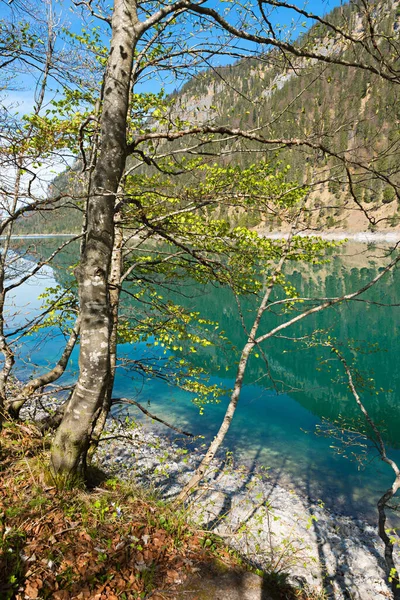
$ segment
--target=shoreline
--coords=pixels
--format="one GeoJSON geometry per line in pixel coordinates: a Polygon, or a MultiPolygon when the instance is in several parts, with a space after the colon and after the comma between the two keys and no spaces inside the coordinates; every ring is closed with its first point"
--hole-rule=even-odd
{"type": "MultiPolygon", "coordinates": [[[[398,243],[400,240],[400,230],[393,230],[391,231],[379,231],[373,232],[369,231],[355,232],[337,231],[315,232],[300,232],[295,235],[302,237],[319,237],[326,240],[335,241],[342,241],[346,240],[350,242],[364,243],[374,243],[378,242],[393,243],[398,243]]],[[[258,232],[260,236],[270,239],[287,239],[289,234],[287,233],[271,232],[260,230],[258,232]]]]}
{"type": "MultiPolygon", "coordinates": [[[[382,600],[390,597],[390,591],[386,583],[383,547],[376,528],[363,519],[331,511],[320,501],[307,497],[300,486],[287,488],[273,478],[273,474],[246,468],[245,464],[215,459],[198,496],[189,500],[189,510],[197,525],[209,529],[222,537],[258,568],[270,568],[282,556],[282,561],[278,570],[289,572],[292,583],[317,590],[325,586],[329,600],[346,600],[349,593],[354,600],[382,600]]],[[[105,438],[98,451],[97,465],[116,476],[125,479],[135,479],[139,485],[153,488],[166,499],[173,499],[188,479],[203,455],[203,449],[195,447],[193,452],[185,448],[185,444],[158,433],[148,423],[138,425],[132,430],[127,430],[123,425],[109,422],[105,438]]]]}
{"type": "MultiPolygon", "coordinates": [[[[302,474],[295,477],[292,471],[286,470],[280,466],[270,466],[266,464],[265,460],[261,462],[253,457],[246,456],[244,452],[239,453],[231,447],[222,445],[218,453],[221,458],[216,462],[221,463],[225,462],[224,455],[229,456],[232,463],[255,475],[265,477],[276,482],[276,484],[285,489],[291,494],[294,490],[304,503],[318,504],[322,502],[330,513],[338,517],[349,517],[375,527],[376,518],[376,503],[364,504],[357,512],[351,497],[345,499],[342,494],[337,495],[337,488],[333,486],[319,486],[316,481],[312,490],[302,474]]],[[[155,435],[171,445],[175,444],[179,447],[194,453],[196,460],[201,461],[203,449],[207,447],[212,438],[205,439],[198,442],[177,433],[141,414],[132,413],[128,412],[124,415],[133,418],[138,426],[148,430],[149,435],[155,435]]]]}
{"type": "MultiPolygon", "coordinates": [[[[248,468],[243,464],[215,458],[198,494],[191,497],[186,508],[187,515],[198,527],[209,530],[220,536],[256,567],[279,573],[288,573],[291,583],[316,591],[326,589],[326,600],[387,600],[391,595],[385,576],[383,544],[378,535],[377,528],[362,519],[336,513],[328,509],[322,502],[306,496],[300,486],[288,489],[268,473],[248,468]]],[[[95,465],[112,477],[129,480],[150,489],[167,500],[173,500],[187,481],[203,456],[204,448],[201,441],[189,440],[190,450],[183,442],[179,434],[173,439],[158,432],[149,418],[133,427],[109,417],[96,456],[95,465]]],[[[57,405],[56,399],[48,397],[39,409],[32,403],[22,409],[24,419],[38,420],[57,405]]],[[[400,554],[396,551],[395,561],[400,562],[400,554]]]]}
{"type": "MultiPolygon", "coordinates": [[[[80,234],[74,233],[50,233],[48,234],[27,234],[15,235],[11,235],[11,239],[13,240],[26,239],[39,239],[43,238],[64,237],[73,237],[80,234]]],[[[6,239],[7,236],[6,236],[1,235],[0,239],[6,239]]]]}
{"type": "MultiPolygon", "coordinates": [[[[347,231],[338,231],[332,230],[317,232],[319,231],[301,232],[295,234],[300,237],[319,237],[326,240],[337,241],[347,240],[359,243],[373,243],[377,242],[396,243],[400,241],[400,230],[394,229],[389,231],[385,230],[372,232],[368,231],[353,232],[347,231]]],[[[75,237],[78,233],[48,233],[44,234],[30,234],[12,235],[10,239],[32,239],[66,237],[75,237]]],[[[256,230],[260,236],[271,239],[287,239],[289,234],[286,232],[260,230],[256,230]]],[[[5,239],[5,236],[0,236],[0,239],[5,239]]]]}

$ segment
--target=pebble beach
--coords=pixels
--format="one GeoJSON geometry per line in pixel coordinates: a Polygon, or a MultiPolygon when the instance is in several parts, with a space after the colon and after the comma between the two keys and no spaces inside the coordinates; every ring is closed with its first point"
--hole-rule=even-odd
{"type": "MultiPolygon", "coordinates": [[[[187,506],[187,515],[197,527],[211,531],[220,536],[256,567],[278,573],[287,573],[291,583],[316,591],[325,590],[326,600],[384,600],[392,597],[385,574],[383,555],[384,548],[376,528],[365,520],[331,511],[321,501],[307,497],[301,488],[282,486],[267,471],[247,468],[244,464],[237,464],[230,453],[228,459],[214,460],[200,490],[190,500],[187,506]]],[[[200,461],[205,450],[200,440],[198,446],[179,435],[174,439],[162,432],[151,418],[128,427],[123,418],[114,419],[110,416],[95,458],[96,465],[110,477],[120,478],[152,491],[163,499],[174,499],[187,481],[200,461]]],[[[21,418],[39,420],[56,407],[56,399],[42,399],[40,410],[32,405],[23,407],[21,418]]],[[[396,552],[396,564],[400,563],[400,553],[396,552]]]]}
{"type": "MultiPolygon", "coordinates": [[[[328,599],[381,600],[391,597],[384,570],[383,545],[374,526],[361,519],[332,512],[320,501],[305,497],[300,490],[286,488],[279,484],[267,472],[247,469],[245,465],[235,464],[231,456],[228,461],[215,460],[201,489],[189,504],[188,513],[197,526],[208,529],[222,537],[257,567],[290,574],[291,583],[315,590],[325,588],[328,599]]],[[[204,449],[192,445],[189,451],[182,439],[174,441],[154,430],[150,420],[129,430],[119,423],[111,423],[97,454],[98,466],[114,476],[130,480],[134,479],[138,484],[152,489],[166,499],[173,499],[188,480],[201,459],[204,449]]]]}

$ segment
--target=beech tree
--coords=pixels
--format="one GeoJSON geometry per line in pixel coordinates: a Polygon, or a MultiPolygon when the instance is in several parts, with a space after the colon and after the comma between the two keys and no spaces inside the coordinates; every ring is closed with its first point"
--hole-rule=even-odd
{"type": "MultiPolygon", "coordinates": [[[[376,19],[368,2],[361,9],[370,28],[362,40],[346,28],[283,2],[260,3],[257,18],[239,16],[238,24],[200,3],[181,1],[164,6],[145,6],[129,0],[115,3],[112,17],[96,12],[91,3],[83,4],[83,10],[111,25],[111,45],[107,60],[104,49],[92,46],[100,66],[107,61],[100,98],[91,109],[80,113],[71,132],[82,151],[81,157],[87,180],[87,215],[82,248],[82,260],[76,272],[79,285],[81,342],[79,379],[55,438],[52,451],[52,467],[57,477],[72,478],[84,472],[87,452],[92,439],[99,437],[111,404],[116,351],[119,297],[122,283],[127,277],[122,265],[123,223],[132,223],[136,232],[155,235],[173,245],[178,253],[186,253],[200,269],[218,280],[241,287],[240,262],[236,263],[236,282],[214,255],[227,253],[227,246],[218,249],[218,240],[225,239],[231,247],[236,246],[241,254],[246,246],[255,254],[278,262],[285,252],[286,245],[263,241],[246,231],[230,233],[215,221],[206,218],[183,228],[180,218],[209,208],[215,210],[224,204],[248,210],[248,198],[253,198],[253,209],[266,212],[282,207],[288,209],[287,222],[293,223],[296,202],[305,192],[300,185],[264,189],[260,181],[271,174],[262,167],[250,171],[225,169],[204,172],[198,194],[185,185],[168,196],[160,191],[167,185],[167,179],[203,166],[197,161],[184,163],[185,155],[207,153],[216,155],[225,142],[240,139],[256,144],[261,148],[305,148],[315,154],[321,152],[344,164],[350,190],[359,209],[367,212],[354,193],[354,170],[358,168],[383,180],[396,192],[397,186],[396,174],[381,171],[351,154],[337,151],[311,136],[288,138],[270,137],[266,128],[249,131],[227,125],[194,123],[176,116],[159,95],[136,93],[136,86],[155,68],[173,72],[177,76],[203,67],[213,54],[224,53],[234,57],[245,51],[227,46],[230,36],[280,50],[287,65],[295,58],[336,64],[342,68],[366,70],[394,84],[398,83],[393,53],[397,43],[390,39],[392,54],[385,55],[373,43],[377,36],[376,19]],[[309,44],[300,45],[282,37],[270,25],[266,8],[287,8],[323,25],[353,53],[353,57],[341,54],[327,54],[309,44]],[[151,166],[166,177],[158,181],[143,178],[138,186],[135,170],[140,173],[141,165],[151,166]],[[214,228],[210,238],[213,244],[192,247],[190,236],[199,236],[204,224],[214,228]],[[193,46],[176,42],[180,33],[191,27],[200,38],[193,46]],[[216,34],[217,45],[213,47],[201,40],[202,28],[216,34]],[[221,180],[225,183],[225,199],[218,184],[221,180]],[[236,190],[226,184],[227,177],[235,184],[236,190]],[[166,210],[156,209],[157,203],[166,205],[166,210]],[[88,139],[89,159],[84,145],[88,139]],[[173,146],[186,140],[188,145],[173,146]],[[267,23],[269,35],[263,34],[267,23]],[[356,53],[360,46],[364,55],[356,53]]],[[[56,378],[64,369],[77,333],[75,329],[59,364],[51,374],[28,383],[14,403],[14,411],[18,409],[36,386],[56,378]]],[[[321,250],[321,242],[297,241],[295,254],[309,261],[321,250]]],[[[30,134],[47,130],[50,120],[31,119],[30,134]]],[[[5,228],[20,214],[18,206],[3,222],[5,228]]],[[[78,101],[94,101],[94,96],[78,96],[78,101]]],[[[135,263],[126,267],[129,273],[141,267],[135,263]]],[[[183,264],[168,258],[172,268],[183,264]]],[[[33,210],[35,202],[25,204],[25,210],[33,210]]],[[[296,224],[301,228],[307,225],[300,219],[296,224]]],[[[275,64],[278,58],[271,53],[271,61],[275,64]]],[[[244,279],[249,272],[243,269],[244,279]]]]}
{"type": "MultiPolygon", "coordinates": [[[[157,94],[142,94],[138,85],[155,68],[176,73],[203,68],[214,52],[238,56],[243,50],[226,48],[230,37],[258,44],[261,48],[275,47],[294,71],[298,66],[297,60],[310,60],[343,68],[365,70],[396,87],[399,75],[396,64],[397,38],[380,35],[372,3],[362,2],[360,8],[365,24],[364,37],[285,2],[259,2],[256,25],[251,16],[236,24],[217,10],[183,0],[168,4],[138,3],[134,0],[115,0],[112,17],[98,13],[91,1],[82,3],[83,9],[111,26],[110,52],[97,51],[100,64],[107,63],[99,99],[90,98],[92,105],[74,124],[75,147],[80,145],[86,188],[82,197],[87,201],[81,260],[76,272],[79,288],[80,316],[59,364],[46,377],[28,382],[14,402],[16,411],[36,386],[53,381],[65,367],[80,326],[79,377],[54,438],[51,455],[51,468],[58,484],[73,485],[85,472],[89,449],[98,440],[111,405],[118,337],[119,303],[123,283],[136,274],[137,280],[148,275],[149,268],[169,268],[171,275],[185,269],[200,280],[213,280],[231,286],[236,293],[263,292],[261,302],[242,352],[231,400],[220,430],[191,481],[179,497],[182,501],[199,484],[226,434],[238,403],[248,358],[263,342],[300,320],[336,304],[354,299],[381,280],[384,271],[362,289],[327,299],[296,298],[281,272],[286,260],[319,261],[329,243],[299,238],[295,233],[307,227],[305,200],[312,186],[327,177],[312,170],[310,181],[290,182],[281,171],[262,162],[246,170],[222,163],[212,166],[197,159],[203,155],[217,156],[224,144],[244,140],[262,149],[303,148],[316,158],[321,152],[341,164],[348,189],[357,209],[363,211],[373,226],[377,219],[360,200],[354,185],[364,176],[376,178],[398,194],[397,172],[370,162],[349,149],[341,151],[311,133],[277,138],[267,127],[248,130],[229,124],[191,123],[189,119],[177,117],[157,94]],[[274,32],[266,9],[275,7],[286,8],[321,24],[351,54],[325,53],[311,43],[302,46],[274,32]],[[276,213],[291,229],[287,242],[262,239],[246,228],[229,228],[216,214],[221,207],[276,213]],[[278,302],[292,304],[300,312],[269,332],[259,331],[261,317],[270,307],[272,290],[279,285],[289,297],[278,302]],[[153,235],[169,244],[172,249],[166,256],[160,251],[138,258],[126,240],[127,234],[139,236],[137,247],[153,235]],[[178,40],[177,22],[187,35],[189,29],[201,37],[201,28],[219,32],[217,47],[198,41],[191,47],[178,40]],[[266,265],[267,286],[262,289],[257,272],[259,259],[266,265]],[[201,174],[194,181],[172,184],[182,173],[190,175],[196,168],[201,174]],[[160,178],[144,173],[144,166],[153,168],[160,178]],[[387,44],[383,53],[380,44],[387,44]]],[[[152,327],[162,329],[163,324],[143,320],[134,335],[150,335],[152,327]]],[[[168,337],[171,331],[183,314],[168,305],[168,337]]],[[[17,203],[3,222],[5,228],[19,216],[17,203]]],[[[6,378],[11,359],[4,344],[6,378]]],[[[395,255],[388,268],[393,268],[399,260],[395,255]]],[[[42,126],[36,120],[30,133],[42,126]]]]}
{"type": "Polygon", "coordinates": [[[75,274],[78,280],[81,317],[79,376],[74,392],[65,412],[63,420],[56,433],[52,448],[51,463],[57,477],[73,478],[84,469],[91,436],[103,402],[110,387],[111,370],[110,353],[110,337],[112,328],[108,284],[114,240],[114,210],[118,189],[126,163],[127,149],[126,131],[130,96],[132,88],[132,73],[134,54],[138,43],[145,33],[187,8],[187,3],[182,1],[163,7],[148,16],[141,14],[141,7],[131,0],[116,0],[111,21],[112,31],[110,51],[104,76],[99,151],[93,173],[91,194],[87,204],[87,231],[81,263],[75,274]]]}
{"type": "MultiPolygon", "coordinates": [[[[127,140],[127,125],[130,102],[136,99],[133,90],[145,66],[153,67],[165,58],[165,52],[157,49],[151,54],[152,46],[156,47],[161,35],[173,25],[177,18],[191,9],[192,5],[186,1],[180,1],[154,10],[150,4],[148,10],[132,1],[116,1],[110,22],[112,30],[111,46],[104,76],[99,137],[99,148],[91,176],[91,189],[87,204],[87,225],[81,263],[76,272],[78,281],[81,317],[80,336],[80,375],[74,392],[55,437],[52,450],[52,468],[57,476],[69,478],[84,470],[87,452],[91,436],[103,404],[108,407],[112,385],[112,371],[110,350],[113,333],[110,299],[110,278],[112,255],[115,240],[114,227],[115,206],[124,192],[120,186],[128,154],[144,155],[139,143],[151,141],[151,134],[136,141],[138,131],[134,132],[131,140],[127,140]],[[149,53],[150,59],[145,61],[149,53]]],[[[169,48],[166,62],[168,69],[178,69],[186,54],[192,54],[196,57],[210,54],[209,47],[203,48],[169,48]],[[174,61],[171,66],[171,60],[177,58],[178,66],[174,61]]],[[[104,422],[105,409],[99,423],[104,422]]],[[[219,52],[214,48],[211,53],[219,52]]]]}
{"type": "MultiPolygon", "coordinates": [[[[87,204],[87,223],[81,263],[77,270],[81,316],[80,374],[76,387],[55,437],[52,450],[52,468],[57,477],[72,479],[84,471],[89,444],[97,424],[100,428],[110,403],[113,378],[113,359],[110,352],[113,324],[110,290],[112,255],[115,244],[115,208],[123,204],[129,205],[131,215],[151,230],[190,253],[190,247],[179,242],[179,234],[173,235],[150,218],[152,214],[138,192],[132,194],[121,184],[128,156],[136,156],[140,161],[160,168],[155,158],[154,143],[197,138],[196,147],[200,148],[213,142],[216,136],[222,139],[242,138],[267,147],[303,147],[332,156],[344,165],[352,195],[359,208],[365,211],[353,192],[354,168],[358,167],[383,179],[397,191],[397,184],[394,178],[365,163],[361,165],[356,157],[336,151],[318,140],[302,137],[287,139],[269,137],[262,131],[244,131],[239,128],[206,124],[194,125],[173,122],[166,116],[158,130],[127,127],[131,118],[130,107],[135,99],[135,86],[147,69],[162,64],[159,51],[151,55],[151,49],[176,26],[176,21],[186,16],[185,28],[195,19],[195,33],[211,23],[217,25],[220,32],[265,46],[272,46],[283,52],[286,61],[292,56],[371,72],[396,85],[398,78],[393,53],[386,57],[374,44],[374,24],[371,20],[371,5],[365,4],[365,20],[372,23],[366,38],[362,41],[344,28],[337,27],[325,20],[283,2],[266,2],[259,5],[259,25],[255,32],[243,21],[236,26],[216,10],[205,7],[203,2],[195,3],[180,1],[163,6],[140,5],[131,0],[122,1],[116,0],[111,19],[105,14],[101,18],[111,25],[111,44],[102,89],[98,149],[91,173],[90,193],[87,204]],[[264,9],[268,7],[287,7],[320,22],[355,52],[351,59],[339,54],[327,54],[306,45],[302,47],[279,36],[272,28],[264,9]],[[361,45],[368,57],[359,58],[356,51],[361,45]],[[267,37],[262,31],[266,23],[269,29],[267,37]]],[[[198,59],[213,52],[207,46],[195,49],[167,47],[169,60],[162,67],[178,71],[180,66],[187,66],[183,57],[191,53],[198,59]]],[[[95,14],[92,4],[88,2],[87,9],[95,14]]],[[[153,119],[160,116],[153,110],[153,119]]]]}

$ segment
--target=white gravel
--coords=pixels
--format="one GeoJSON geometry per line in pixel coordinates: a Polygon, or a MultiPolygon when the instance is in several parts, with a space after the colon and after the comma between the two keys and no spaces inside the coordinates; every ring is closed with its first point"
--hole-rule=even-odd
{"type": "MultiPolygon", "coordinates": [[[[256,472],[238,464],[215,461],[199,493],[189,502],[188,513],[196,524],[219,534],[258,567],[288,573],[292,582],[317,591],[325,590],[327,600],[383,600],[392,597],[384,571],[383,546],[375,527],[362,520],[333,513],[319,501],[311,501],[299,491],[288,489],[271,480],[263,470],[256,472]]],[[[174,498],[188,479],[201,458],[203,449],[192,443],[190,450],[179,435],[176,442],[157,432],[151,422],[128,429],[122,420],[116,421],[109,419],[96,458],[98,466],[111,476],[117,476],[155,490],[164,498],[174,498]]],[[[32,406],[23,407],[22,418],[41,418],[47,413],[32,406]]],[[[42,399],[42,406],[55,408],[56,399],[42,399]]],[[[396,551],[396,562],[400,565],[400,553],[396,551]]]]}
{"type": "MultiPolygon", "coordinates": [[[[382,242],[394,244],[399,242],[400,238],[400,230],[380,231],[373,232],[369,231],[359,232],[339,231],[332,231],[322,232],[309,230],[311,231],[301,232],[297,234],[301,237],[317,236],[327,240],[336,241],[341,241],[346,240],[361,243],[378,243],[382,242]]],[[[283,233],[279,232],[259,231],[259,234],[264,237],[271,239],[286,239],[290,235],[286,232],[283,233]]]]}
{"type": "MultiPolygon", "coordinates": [[[[319,502],[311,502],[295,491],[287,489],[271,481],[263,471],[256,473],[240,465],[215,462],[200,492],[190,503],[191,515],[195,521],[219,534],[258,566],[281,572],[289,572],[291,581],[316,589],[325,588],[328,599],[381,600],[393,597],[386,583],[383,556],[383,546],[376,529],[364,521],[348,516],[334,514],[319,502]]],[[[202,455],[201,448],[189,451],[181,442],[177,443],[151,430],[151,425],[127,431],[123,426],[114,423],[104,437],[112,437],[102,443],[98,452],[98,464],[108,472],[156,489],[164,498],[173,498],[187,481],[202,455]]]]}

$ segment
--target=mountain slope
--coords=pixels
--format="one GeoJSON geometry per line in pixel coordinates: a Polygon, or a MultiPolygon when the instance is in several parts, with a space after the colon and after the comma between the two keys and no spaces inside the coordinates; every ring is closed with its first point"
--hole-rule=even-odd
{"type": "MultiPolygon", "coordinates": [[[[189,81],[177,96],[175,114],[193,122],[199,121],[257,131],[263,137],[277,140],[297,138],[328,149],[330,153],[302,145],[289,148],[277,143],[269,150],[262,149],[261,154],[272,160],[279,148],[279,159],[292,167],[292,179],[301,182],[320,181],[311,196],[309,225],[325,229],[337,226],[352,230],[365,230],[371,222],[356,207],[355,199],[376,219],[380,228],[395,227],[400,221],[395,191],[388,181],[399,185],[400,151],[400,137],[399,133],[400,107],[398,86],[367,70],[340,66],[303,58],[287,59],[273,51],[267,55],[242,60],[233,65],[208,71],[189,81]],[[348,174],[343,165],[343,157],[351,163],[352,186],[348,182],[348,174]],[[367,171],[370,166],[382,176],[367,171]],[[356,168],[357,163],[363,164],[363,168],[356,168]]],[[[321,24],[313,27],[298,43],[300,48],[312,48],[315,52],[351,61],[354,57],[354,48],[347,47],[340,37],[336,38],[321,24]]],[[[376,15],[380,36],[377,42],[380,52],[389,55],[392,44],[399,42],[400,18],[400,3],[390,1],[379,4],[380,12],[376,15]]],[[[327,18],[335,27],[346,28],[357,39],[362,40],[368,24],[362,18],[355,4],[347,4],[334,10],[327,18]]],[[[241,145],[242,152],[226,159],[246,165],[260,157],[260,151],[251,153],[257,146],[247,143],[241,145]]],[[[356,59],[368,65],[372,60],[361,50],[356,59]]],[[[271,229],[280,225],[272,220],[271,229]]]]}
{"type": "MultiPolygon", "coordinates": [[[[246,166],[261,159],[291,165],[291,178],[302,183],[313,183],[306,223],[310,228],[323,229],[340,228],[355,232],[375,227],[385,229],[398,226],[400,219],[395,188],[400,182],[400,140],[399,127],[400,117],[399,86],[366,69],[352,68],[301,57],[294,58],[274,50],[267,53],[240,60],[234,64],[204,71],[186,83],[181,90],[170,97],[169,123],[185,121],[188,127],[203,123],[233,127],[255,131],[265,138],[276,140],[296,139],[307,143],[289,146],[278,141],[273,145],[261,146],[251,141],[228,139],[218,145],[219,160],[225,163],[231,162],[246,166]]],[[[296,48],[351,62],[355,59],[368,66],[372,60],[363,46],[365,39],[373,39],[377,49],[385,57],[399,50],[400,15],[400,0],[379,1],[369,16],[376,28],[374,39],[369,34],[370,24],[355,2],[336,8],[327,18],[334,28],[340,29],[354,40],[351,44],[322,24],[315,25],[296,42],[296,48]]],[[[66,212],[30,217],[17,226],[18,232],[77,231],[82,218],[79,212],[68,218],[68,208],[66,212]]],[[[228,217],[252,226],[257,224],[264,229],[281,229],[281,223],[273,216],[261,223],[256,215],[228,215],[228,217]]],[[[182,140],[157,146],[159,154],[195,145],[200,140],[186,137],[182,140]]],[[[65,174],[55,180],[52,191],[71,189],[71,179],[65,174]]],[[[215,152],[216,145],[203,144],[199,150],[215,152]]]]}

